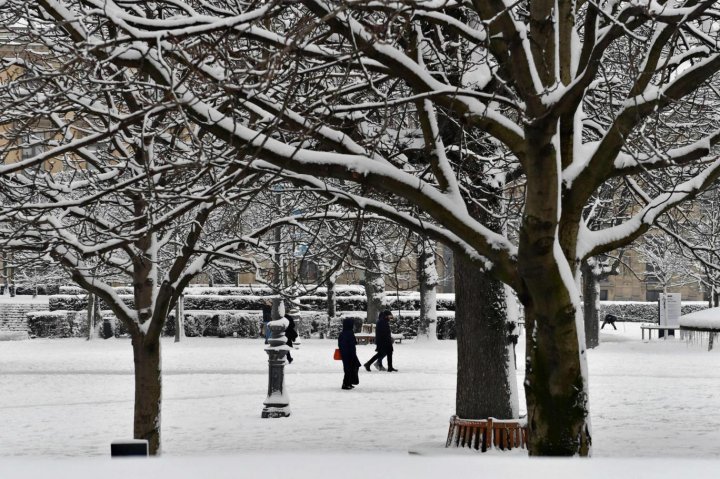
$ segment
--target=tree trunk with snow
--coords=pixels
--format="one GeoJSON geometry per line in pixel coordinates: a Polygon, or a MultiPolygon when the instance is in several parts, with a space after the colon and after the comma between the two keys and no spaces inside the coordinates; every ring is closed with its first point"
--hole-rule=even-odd
{"type": "Polygon", "coordinates": [[[175,319],[175,335],[174,342],[179,342],[185,338],[184,315],[184,295],[180,295],[178,299],[176,304],[175,319]]]}
{"type": "Polygon", "coordinates": [[[506,304],[504,284],[489,278],[456,252],[455,263],[456,301],[455,322],[457,339],[458,361],[456,403],[456,414],[460,417],[468,419],[485,419],[492,417],[503,419],[517,418],[518,412],[515,378],[515,363],[506,320],[506,304]]]}
{"type": "Polygon", "coordinates": [[[576,258],[577,236],[583,208],[567,206],[567,216],[558,220],[558,211],[567,200],[559,201],[561,182],[547,180],[548,171],[557,171],[558,163],[556,141],[560,138],[560,150],[571,149],[572,137],[558,138],[557,123],[549,121],[539,121],[524,130],[529,144],[534,145],[528,152],[526,166],[528,176],[537,179],[527,184],[525,210],[519,233],[518,270],[526,290],[519,296],[525,310],[526,333],[526,371],[525,388],[528,416],[529,453],[534,456],[547,455],[589,455],[591,443],[587,373],[583,320],[579,301],[580,295],[575,276],[578,265],[566,258],[576,258]]]}
{"type": "Polygon", "coordinates": [[[327,305],[326,303],[328,320],[331,321],[336,315],[336,292],[335,288],[336,284],[335,278],[331,276],[326,280],[327,296],[327,305]]]}
{"type": "Polygon", "coordinates": [[[437,293],[436,289],[439,282],[436,266],[435,252],[431,244],[427,239],[423,239],[419,245],[418,266],[418,278],[420,297],[420,312],[417,335],[417,340],[433,341],[437,341],[437,293]]]}
{"type": "Polygon", "coordinates": [[[87,317],[88,333],[87,340],[91,340],[95,339],[96,335],[95,320],[95,295],[91,293],[88,294],[87,317]]]}
{"type": "Polygon", "coordinates": [[[161,369],[160,343],[159,339],[150,339],[141,334],[135,334],[132,338],[133,355],[135,364],[134,373],[135,396],[134,413],[134,439],[146,439],[149,443],[149,451],[151,455],[158,455],[160,451],[162,382],[161,369]]]}
{"type": "Polygon", "coordinates": [[[588,260],[581,262],[581,268],[583,291],[583,307],[586,347],[591,349],[599,346],[599,313],[598,309],[599,293],[599,277],[595,268],[588,260]]]}
{"type": "Polygon", "coordinates": [[[327,322],[325,330],[323,334],[328,335],[330,334],[330,330],[333,326],[335,318],[337,314],[336,285],[338,278],[342,272],[341,268],[329,274],[325,283],[327,290],[327,322]]]}
{"type": "Polygon", "coordinates": [[[366,268],[365,271],[365,288],[367,300],[367,310],[366,323],[375,323],[378,319],[379,314],[383,309],[383,302],[385,290],[385,282],[383,273],[378,260],[369,254],[365,261],[366,268]]]}

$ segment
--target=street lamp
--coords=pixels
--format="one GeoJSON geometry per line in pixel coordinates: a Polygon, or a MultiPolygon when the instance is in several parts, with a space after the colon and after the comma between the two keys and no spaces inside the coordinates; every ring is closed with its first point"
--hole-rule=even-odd
{"type": "Polygon", "coordinates": [[[268,392],[261,415],[262,418],[271,418],[288,417],[291,413],[289,405],[289,397],[285,391],[284,384],[284,373],[285,357],[290,348],[287,344],[287,340],[284,333],[289,324],[288,319],[282,318],[267,323],[267,327],[270,327],[271,335],[268,346],[264,349],[269,357],[268,361],[269,365],[268,392]]]}

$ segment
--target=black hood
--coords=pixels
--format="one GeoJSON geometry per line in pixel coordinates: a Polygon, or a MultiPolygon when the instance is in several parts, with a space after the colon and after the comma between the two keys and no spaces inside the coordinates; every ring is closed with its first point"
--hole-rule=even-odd
{"type": "Polygon", "coordinates": [[[352,318],[344,318],[342,323],[343,327],[342,331],[353,331],[354,329],[354,319],[352,318]]]}

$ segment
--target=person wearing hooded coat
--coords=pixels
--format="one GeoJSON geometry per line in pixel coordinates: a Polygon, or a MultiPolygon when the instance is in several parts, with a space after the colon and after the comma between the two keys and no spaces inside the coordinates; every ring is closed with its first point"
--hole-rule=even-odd
{"type": "Polygon", "coordinates": [[[354,333],[354,320],[351,318],[343,318],[342,331],[338,338],[338,348],[339,348],[343,365],[344,375],[342,385],[342,389],[353,389],[354,385],[359,385],[359,377],[358,372],[361,365],[356,353],[356,346],[357,342],[354,333]]]}
{"type": "Polygon", "coordinates": [[[399,370],[393,368],[393,364],[392,360],[394,339],[392,337],[390,327],[390,320],[394,318],[390,310],[385,310],[380,313],[376,326],[375,334],[376,354],[364,364],[365,370],[370,371],[370,365],[377,360],[376,368],[380,370],[384,370],[382,363],[383,358],[387,356],[388,372],[395,372],[399,370]]]}

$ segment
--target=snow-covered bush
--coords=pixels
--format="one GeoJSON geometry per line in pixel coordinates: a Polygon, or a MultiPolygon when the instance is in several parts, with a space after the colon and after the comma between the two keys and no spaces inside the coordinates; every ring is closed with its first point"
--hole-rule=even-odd
{"type": "MultiPolygon", "coordinates": [[[[600,321],[604,318],[606,314],[614,314],[620,321],[639,322],[647,322],[652,323],[658,321],[658,302],[632,302],[600,301],[599,315],[600,321]]],[[[707,303],[703,302],[683,302],[681,309],[681,314],[686,314],[707,308],[707,303]]]]}
{"type": "MultiPolygon", "coordinates": [[[[61,286],[55,285],[38,284],[37,286],[20,284],[15,285],[15,294],[19,296],[31,295],[47,295],[58,294],[61,286]]],[[[4,294],[5,285],[0,285],[0,295],[4,294]]]]}
{"type": "Polygon", "coordinates": [[[59,311],[35,311],[27,313],[27,319],[28,331],[31,337],[46,338],[61,338],[76,337],[85,335],[87,331],[87,322],[82,320],[82,315],[77,315],[75,311],[57,310],[59,311]]]}
{"type": "Polygon", "coordinates": [[[184,304],[186,310],[206,310],[210,311],[245,310],[249,310],[260,311],[265,299],[261,296],[247,295],[249,296],[227,295],[202,295],[185,295],[184,304]]]}
{"type": "MultiPolygon", "coordinates": [[[[52,295],[48,297],[49,309],[51,311],[63,310],[74,311],[82,311],[87,309],[88,305],[88,296],[85,294],[61,294],[57,295],[52,295]]],[[[134,303],[134,299],[132,295],[121,295],[120,297],[127,306],[132,308],[134,303]]],[[[101,300],[100,307],[103,311],[109,309],[101,300]]]]}
{"type": "MultiPolygon", "coordinates": [[[[413,311],[412,312],[404,311],[400,312],[394,311],[394,318],[390,323],[391,333],[396,334],[401,334],[406,338],[412,338],[417,335],[419,316],[419,312],[413,311]]],[[[446,311],[437,313],[437,333],[438,339],[455,339],[455,316],[454,312],[446,311]]],[[[355,322],[355,331],[359,332],[363,323],[366,318],[365,314],[358,312],[343,312],[338,320],[337,324],[330,331],[331,337],[336,337],[341,329],[342,318],[353,318],[355,322]]]]}
{"type": "Polygon", "coordinates": [[[230,295],[239,296],[265,296],[272,295],[273,291],[268,287],[261,285],[242,285],[244,286],[230,287],[226,286],[220,287],[209,287],[205,286],[199,287],[188,287],[184,290],[186,295],[213,295],[226,296],[230,295]]]}
{"type": "MultiPolygon", "coordinates": [[[[58,294],[69,295],[86,295],[87,293],[84,289],[78,286],[60,286],[58,294]]],[[[134,295],[133,287],[129,286],[117,286],[113,288],[117,294],[124,295],[134,295]]]]}

